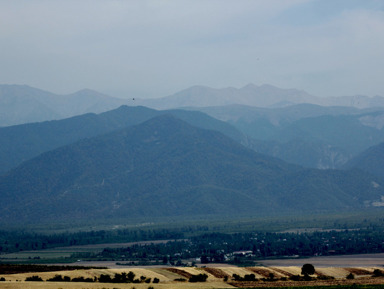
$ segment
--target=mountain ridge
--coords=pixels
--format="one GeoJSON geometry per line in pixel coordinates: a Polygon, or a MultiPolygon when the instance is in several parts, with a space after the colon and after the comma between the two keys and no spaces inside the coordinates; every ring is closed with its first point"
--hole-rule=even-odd
{"type": "Polygon", "coordinates": [[[345,106],[361,108],[378,107],[384,107],[384,98],[380,96],[371,97],[363,96],[323,97],[314,96],[302,90],[296,89],[284,89],[271,85],[265,84],[258,86],[252,83],[240,88],[229,87],[217,89],[204,86],[194,86],[164,97],[152,99],[128,98],[123,99],[109,96],[90,89],[85,89],[66,95],[60,95],[25,85],[0,85],[0,127],[25,123],[65,118],[90,112],[99,113],[113,109],[122,105],[145,106],[157,109],[171,109],[185,107],[217,106],[237,104],[260,107],[268,107],[275,108],[288,106],[301,103],[310,103],[325,106],[345,106]]]}
{"type": "Polygon", "coordinates": [[[153,117],[163,114],[172,114],[198,127],[214,129],[219,131],[240,142],[246,138],[238,131],[229,124],[213,118],[201,112],[174,110],[160,111],[144,107],[122,106],[118,108],[104,113],[96,114],[91,113],[60,120],[44,121],[46,122],[24,124],[0,128],[0,174],[16,166],[22,162],[38,155],[41,153],[69,144],[84,138],[92,137],[109,132],[116,129],[120,129],[127,126],[136,125],[153,117]]]}
{"type": "Polygon", "coordinates": [[[176,217],[190,217],[198,215],[214,216],[248,214],[257,216],[291,212],[301,213],[364,208],[384,196],[384,188],[378,178],[352,171],[330,171],[308,170],[252,151],[219,132],[194,127],[171,115],[161,115],[138,125],[79,141],[42,154],[20,165],[0,178],[0,188],[3,200],[0,204],[0,222],[41,222],[45,220],[70,220],[74,218],[88,218],[101,219],[105,218],[176,217]],[[372,181],[379,185],[373,186],[372,181]]]}
{"type": "Polygon", "coordinates": [[[236,88],[230,87],[217,89],[205,86],[193,86],[178,92],[172,95],[156,99],[139,99],[138,103],[146,106],[160,109],[164,109],[174,107],[202,107],[221,106],[237,104],[258,107],[283,107],[296,104],[307,103],[325,106],[346,106],[360,108],[379,107],[384,107],[384,97],[378,96],[373,97],[361,96],[320,97],[312,95],[302,90],[292,88],[286,89],[279,88],[273,85],[265,84],[259,86],[252,83],[240,88],[236,88]]]}

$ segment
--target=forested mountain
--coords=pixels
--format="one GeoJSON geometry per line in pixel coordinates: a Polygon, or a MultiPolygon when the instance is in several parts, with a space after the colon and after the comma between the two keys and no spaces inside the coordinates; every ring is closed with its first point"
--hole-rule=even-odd
{"type": "Polygon", "coordinates": [[[369,147],[384,141],[384,108],[359,109],[350,107],[326,107],[309,104],[301,104],[282,108],[260,108],[245,106],[231,106],[203,108],[198,109],[216,118],[226,121],[253,138],[248,145],[259,152],[280,158],[286,161],[308,167],[319,168],[337,168],[342,166],[351,158],[369,147]]]}
{"type": "Polygon", "coordinates": [[[95,136],[132,125],[138,124],[151,118],[163,114],[171,114],[193,125],[204,128],[217,130],[234,139],[240,142],[244,139],[244,135],[230,125],[224,122],[220,121],[200,112],[177,110],[159,111],[143,107],[135,107],[121,106],[120,108],[100,114],[87,114],[66,119],[46,122],[26,124],[0,128],[0,174],[4,173],[8,170],[15,167],[21,163],[44,152],[72,143],[83,138],[87,138],[95,136]]]}
{"type": "Polygon", "coordinates": [[[370,206],[384,194],[384,188],[379,179],[355,171],[330,171],[308,170],[256,153],[218,132],[197,128],[172,116],[166,115],[151,119],[141,124],[77,142],[45,153],[24,163],[0,178],[0,188],[2,199],[0,206],[0,222],[41,222],[91,218],[95,220],[107,218],[128,217],[132,218],[170,216],[184,217],[211,216],[268,215],[292,212],[325,212],[370,206]]]}
{"type": "Polygon", "coordinates": [[[353,168],[360,169],[364,171],[380,177],[384,179],[384,142],[377,145],[369,148],[345,164],[344,168],[347,169],[353,168]]]}

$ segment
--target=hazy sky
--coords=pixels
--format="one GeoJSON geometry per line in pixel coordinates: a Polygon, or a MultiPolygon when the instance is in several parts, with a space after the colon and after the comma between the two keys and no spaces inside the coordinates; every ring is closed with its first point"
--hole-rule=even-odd
{"type": "Polygon", "coordinates": [[[25,84],[61,94],[71,93],[86,87],[118,97],[162,97],[194,85],[204,85],[216,88],[229,87],[241,87],[251,82],[257,85],[270,84],[283,88],[298,88],[319,96],[331,96],[363,94],[371,96],[384,94],[384,0],[236,0],[152,0],[87,0],[0,0],[0,84],[25,84]]]}

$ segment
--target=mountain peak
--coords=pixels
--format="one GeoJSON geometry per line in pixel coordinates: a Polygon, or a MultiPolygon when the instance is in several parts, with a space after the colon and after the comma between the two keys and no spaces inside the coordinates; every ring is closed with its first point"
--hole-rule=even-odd
{"type": "Polygon", "coordinates": [[[254,89],[258,87],[258,86],[253,83],[248,83],[248,84],[241,88],[242,89],[254,89]]]}

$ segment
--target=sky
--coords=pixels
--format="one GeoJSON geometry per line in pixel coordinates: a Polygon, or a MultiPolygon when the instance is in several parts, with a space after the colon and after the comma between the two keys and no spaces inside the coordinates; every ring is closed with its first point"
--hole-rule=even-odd
{"type": "Polygon", "coordinates": [[[195,85],[202,85],[216,88],[235,87],[239,88],[251,83],[258,85],[268,84],[283,88],[298,88],[317,96],[369,95],[367,96],[384,95],[384,1],[378,0],[143,0],[0,0],[0,84],[24,84],[60,94],[68,94],[86,88],[122,98],[129,97],[152,98],[163,97],[195,85]]]}

